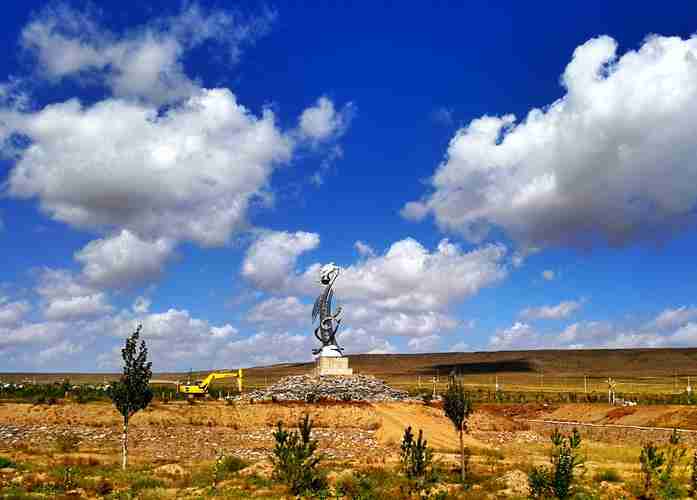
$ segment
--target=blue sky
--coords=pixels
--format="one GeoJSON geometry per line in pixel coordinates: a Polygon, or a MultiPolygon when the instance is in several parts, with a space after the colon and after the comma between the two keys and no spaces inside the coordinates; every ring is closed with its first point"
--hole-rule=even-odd
{"type": "Polygon", "coordinates": [[[346,311],[338,339],[349,353],[592,347],[692,346],[697,340],[695,201],[697,197],[697,44],[694,21],[697,5],[579,2],[562,9],[508,2],[494,6],[443,7],[371,5],[370,9],[335,5],[309,7],[286,4],[164,1],[147,3],[26,2],[6,8],[0,21],[5,50],[0,58],[0,250],[0,370],[114,370],[124,338],[141,322],[158,370],[246,366],[310,359],[313,344],[310,314],[319,266],[333,261],[345,270],[337,282],[337,298],[346,311]]]}

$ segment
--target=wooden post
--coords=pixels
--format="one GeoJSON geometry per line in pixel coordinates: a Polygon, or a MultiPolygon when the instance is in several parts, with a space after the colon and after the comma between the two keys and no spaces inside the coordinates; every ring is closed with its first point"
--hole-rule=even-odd
{"type": "Polygon", "coordinates": [[[584,392],[586,395],[588,391],[587,382],[587,377],[588,376],[584,375],[584,392]]]}

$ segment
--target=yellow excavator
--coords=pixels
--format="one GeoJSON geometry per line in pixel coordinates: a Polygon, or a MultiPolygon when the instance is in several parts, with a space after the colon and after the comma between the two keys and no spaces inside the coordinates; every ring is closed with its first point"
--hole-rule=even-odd
{"type": "Polygon", "coordinates": [[[204,396],[208,394],[209,386],[214,380],[226,378],[237,378],[237,383],[239,392],[242,392],[243,373],[241,368],[235,372],[212,372],[207,377],[202,380],[193,382],[189,381],[185,383],[179,383],[177,386],[177,392],[193,396],[204,396]]]}

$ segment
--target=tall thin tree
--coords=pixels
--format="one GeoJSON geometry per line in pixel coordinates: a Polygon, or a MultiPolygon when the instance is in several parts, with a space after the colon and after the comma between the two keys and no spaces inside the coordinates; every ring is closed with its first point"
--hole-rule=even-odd
{"type": "Polygon", "coordinates": [[[462,383],[452,376],[450,376],[447,390],[443,396],[444,410],[446,416],[450,419],[459,435],[461,459],[461,479],[464,484],[466,474],[465,453],[463,434],[467,432],[467,426],[469,415],[473,412],[472,401],[469,392],[465,391],[462,383]]]}
{"type": "Polygon", "coordinates": [[[109,396],[116,407],[123,417],[122,454],[122,469],[126,469],[128,458],[128,440],[129,420],[136,413],[142,409],[146,408],[153,398],[153,394],[149,384],[152,374],[151,367],[152,363],[147,361],[148,351],[144,340],[142,339],[138,350],[138,341],[143,325],[138,325],[137,330],[126,340],[125,347],[121,350],[124,363],[123,372],[119,381],[114,383],[110,389],[109,396]]]}

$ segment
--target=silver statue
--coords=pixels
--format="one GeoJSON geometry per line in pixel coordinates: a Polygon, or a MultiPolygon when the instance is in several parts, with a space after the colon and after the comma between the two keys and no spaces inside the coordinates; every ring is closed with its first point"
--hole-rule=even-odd
{"type": "Polygon", "coordinates": [[[314,332],[316,338],[322,343],[322,347],[312,350],[313,354],[317,355],[338,357],[342,355],[343,349],[338,346],[336,339],[336,333],[341,322],[340,316],[342,311],[341,306],[337,307],[336,311],[333,315],[331,311],[333,294],[333,286],[336,279],[342,270],[333,263],[323,266],[320,270],[320,283],[324,288],[322,292],[315,301],[312,314],[313,324],[319,315],[319,325],[314,332]]]}

